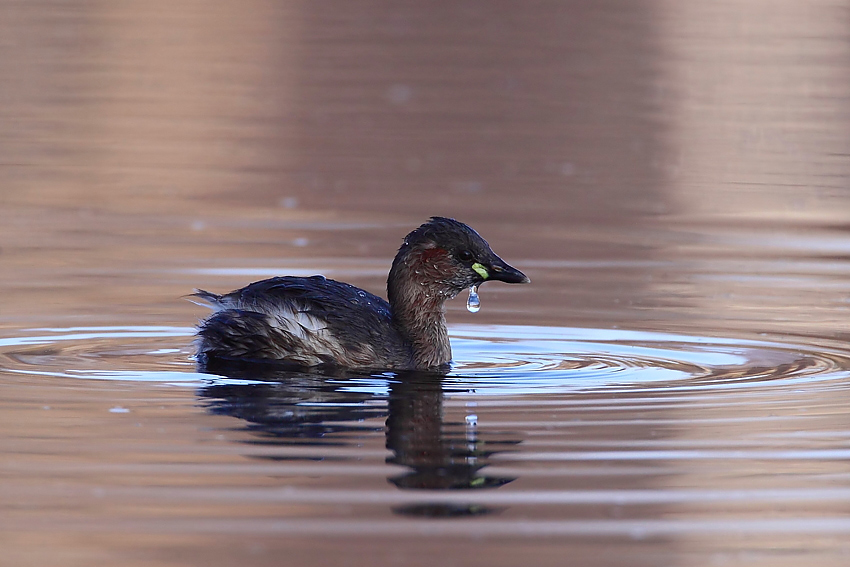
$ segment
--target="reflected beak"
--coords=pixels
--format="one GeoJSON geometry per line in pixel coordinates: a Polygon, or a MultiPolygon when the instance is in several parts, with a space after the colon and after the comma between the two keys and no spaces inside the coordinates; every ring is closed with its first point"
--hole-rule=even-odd
{"type": "Polygon", "coordinates": [[[519,284],[530,283],[530,279],[525,274],[509,265],[499,258],[496,257],[488,269],[489,278],[485,279],[503,281],[501,282],[519,284]]]}

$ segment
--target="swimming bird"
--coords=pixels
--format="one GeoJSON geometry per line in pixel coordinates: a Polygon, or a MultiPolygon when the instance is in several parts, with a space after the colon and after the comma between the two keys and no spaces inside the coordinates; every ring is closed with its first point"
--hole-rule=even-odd
{"type": "Polygon", "coordinates": [[[203,301],[215,312],[199,324],[196,343],[198,360],[203,363],[215,360],[276,361],[302,367],[328,366],[358,369],[393,369],[434,370],[447,367],[452,358],[445,318],[445,302],[464,290],[491,280],[513,283],[529,283],[529,278],[497,256],[483,238],[468,225],[450,218],[434,217],[407,235],[393,261],[387,280],[388,301],[352,285],[318,276],[306,277],[282,276],[259,281],[224,295],[198,290],[190,296],[203,301]]]}

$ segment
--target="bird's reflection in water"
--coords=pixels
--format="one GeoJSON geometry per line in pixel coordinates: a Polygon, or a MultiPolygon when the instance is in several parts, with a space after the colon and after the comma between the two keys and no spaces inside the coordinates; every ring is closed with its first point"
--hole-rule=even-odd
{"type": "MultiPolygon", "coordinates": [[[[200,389],[200,393],[213,413],[233,416],[246,420],[248,429],[257,433],[257,444],[330,446],[350,444],[352,435],[373,433],[381,429],[367,424],[371,419],[386,416],[386,446],[392,453],[387,462],[409,468],[408,472],[387,479],[398,488],[439,491],[490,488],[501,486],[515,479],[482,474],[491,454],[505,450],[518,443],[517,439],[491,438],[480,435],[474,420],[451,422],[444,419],[444,397],[446,393],[443,376],[439,374],[408,372],[372,376],[361,374],[323,374],[285,369],[269,364],[219,364],[200,369],[205,372],[225,376],[232,379],[200,389]],[[384,383],[385,388],[364,388],[364,381],[384,383]]],[[[393,508],[397,514],[435,517],[477,515],[495,512],[494,508],[477,505],[440,502],[436,494],[434,502],[393,508]]],[[[327,460],[323,455],[304,456],[296,454],[289,456],[263,457],[278,460],[327,460]]]]}

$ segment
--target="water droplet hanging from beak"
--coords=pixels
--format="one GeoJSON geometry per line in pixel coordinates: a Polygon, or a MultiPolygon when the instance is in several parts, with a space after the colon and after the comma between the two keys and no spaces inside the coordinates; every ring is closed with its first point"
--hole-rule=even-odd
{"type": "Polygon", "coordinates": [[[469,295],[467,303],[467,308],[469,312],[473,313],[477,313],[480,309],[480,299],[478,293],[478,285],[474,285],[469,288],[469,295]]]}

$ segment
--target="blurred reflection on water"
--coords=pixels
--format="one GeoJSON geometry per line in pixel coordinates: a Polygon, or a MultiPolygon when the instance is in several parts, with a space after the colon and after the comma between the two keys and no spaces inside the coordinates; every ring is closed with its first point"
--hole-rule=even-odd
{"type": "Polygon", "coordinates": [[[564,556],[584,565],[844,565],[848,551],[844,346],[850,302],[850,38],[846,2],[738,0],[709,3],[650,0],[631,2],[323,2],[9,2],[0,8],[0,329],[4,484],[0,540],[9,564],[131,565],[337,562],[420,565],[451,563],[562,565],[564,556]],[[432,214],[455,216],[473,225],[535,282],[528,289],[482,288],[482,311],[472,316],[457,301],[448,316],[462,353],[471,381],[501,368],[486,394],[456,394],[452,375],[439,385],[388,381],[385,393],[358,394],[306,377],[265,384],[210,383],[197,400],[186,388],[160,386],[193,382],[187,328],[202,314],[179,298],[197,286],[221,292],[269,275],[323,273],[382,294],[388,265],[404,234],[432,214]],[[577,353],[525,351],[511,338],[545,324],[573,342],[575,327],[609,338],[577,353]],[[344,450],[324,443],[303,453],[320,459],[282,470],[257,443],[306,443],[315,436],[349,443],[344,450]],[[642,368],[647,343],[610,332],[687,333],[667,366],[642,368]],[[595,387],[547,389],[547,380],[593,371],[595,387]],[[468,484],[496,490],[423,491],[458,495],[436,501],[416,489],[468,484]],[[661,371],[691,373],[673,386],[659,387],[661,371]],[[485,337],[484,324],[526,326],[485,337]],[[733,361],[702,374],[707,355],[733,361]]]}
{"type": "MultiPolygon", "coordinates": [[[[388,480],[399,488],[437,491],[491,488],[509,483],[514,479],[488,476],[479,472],[488,465],[488,458],[499,448],[510,447],[516,440],[480,439],[472,413],[461,423],[445,423],[443,409],[444,387],[440,375],[405,373],[393,376],[386,396],[359,391],[343,377],[337,379],[323,375],[276,370],[272,366],[250,365],[246,367],[226,369],[225,373],[228,377],[249,379],[252,383],[212,385],[201,390],[201,396],[210,399],[210,409],[216,414],[233,416],[247,421],[249,430],[261,437],[251,443],[283,448],[282,455],[261,455],[260,459],[295,461],[329,459],[323,452],[327,446],[356,444],[363,433],[373,433],[374,427],[362,425],[374,417],[385,416],[386,447],[392,454],[385,462],[408,469],[400,474],[393,466],[388,480]],[[314,453],[299,454],[296,449],[315,447],[314,453]],[[268,383],[257,384],[258,379],[268,383]]],[[[444,503],[437,492],[432,501],[400,506],[393,509],[398,514],[431,517],[486,514],[494,510],[480,504],[444,503]]]]}

